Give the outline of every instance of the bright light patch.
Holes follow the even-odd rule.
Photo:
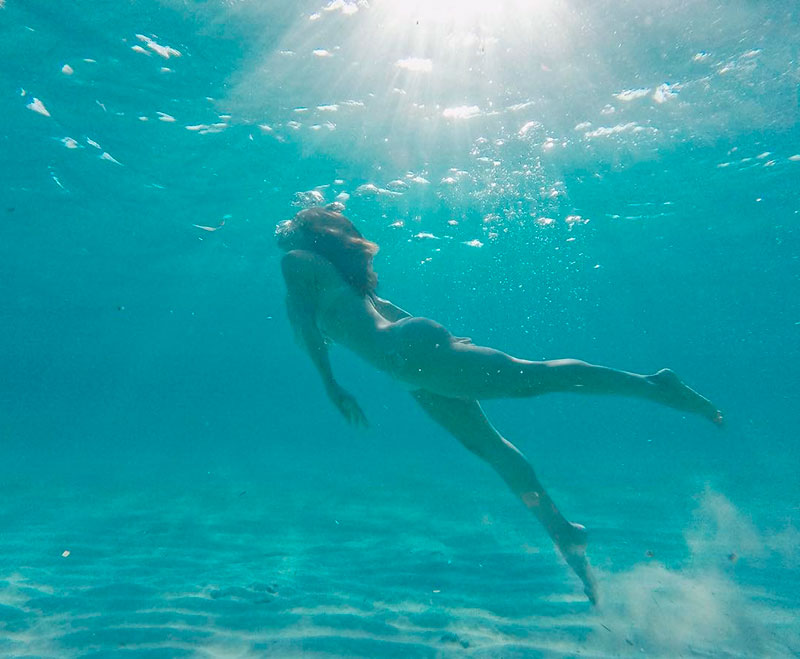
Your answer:
[[[394,64],[399,68],[415,72],[422,72],[427,73],[433,71],[433,63],[431,59],[412,57],[396,60],[398,61]]]
[[[393,13],[412,15],[421,26],[426,23],[463,25],[468,24],[477,24],[489,19],[495,19],[503,15],[510,2],[506,0],[438,0],[434,1],[426,0],[409,0],[402,2],[396,2],[392,8]]]
[[[640,88],[638,89],[631,89],[622,91],[615,95],[616,98],[622,101],[628,102],[633,100],[647,96],[652,90],[648,88]]]
[[[459,106],[447,108],[443,111],[442,115],[446,118],[453,119],[467,119],[476,116],[480,114],[480,107],[473,105],[471,106]]]
[[[113,163],[117,165],[121,165],[121,163],[117,160],[110,154],[107,152],[103,152],[99,157],[100,159]]]
[[[166,59],[173,57],[181,57],[181,52],[174,48],[157,43],[156,41],[142,34],[136,34],[136,37],[155,53]]]
[[[343,14],[350,15],[357,13],[360,7],[368,7],[368,3],[364,0],[360,0],[357,2],[353,0],[332,0],[322,9],[327,12],[339,11]]]
[[[588,138],[607,137],[631,131],[637,131],[642,129],[636,122],[629,122],[624,124],[620,124],[610,127],[600,127],[594,130],[586,132],[585,135]]]
[[[665,102],[678,94],[679,89],[679,85],[664,83],[657,87],[652,96],[653,100],[660,104]]]
[[[44,105],[38,98],[35,97],[25,106],[30,110],[38,113],[44,116],[49,117],[51,116],[49,112]]]

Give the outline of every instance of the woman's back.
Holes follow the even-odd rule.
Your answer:
[[[370,297],[358,293],[326,258],[304,250],[294,250],[284,255],[283,268],[285,276],[302,278],[305,282],[304,302],[310,306],[314,322],[318,330],[326,339],[349,349],[381,370],[386,370],[386,339],[384,330],[392,323],[378,313]],[[308,282],[313,282],[313,286],[308,286]]]

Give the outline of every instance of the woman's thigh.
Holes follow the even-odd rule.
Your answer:
[[[551,390],[547,382],[553,378],[546,363],[519,359],[495,349],[474,344],[455,337],[445,328],[434,321],[424,318],[409,318],[394,324],[389,359],[391,372],[394,377],[411,388],[425,389],[445,397],[468,399],[478,399],[537,395]]]

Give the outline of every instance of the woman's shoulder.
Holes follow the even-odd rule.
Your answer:
[[[327,259],[320,255],[308,250],[291,250],[282,257],[281,266],[284,277],[287,281],[326,281],[337,282],[341,277],[333,264]]]

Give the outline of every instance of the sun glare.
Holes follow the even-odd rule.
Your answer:
[[[389,0],[374,3],[377,9],[388,11],[395,15],[413,19],[419,25],[427,24],[444,25],[477,26],[483,22],[489,20],[493,21],[504,14],[511,4],[518,4],[503,0],[413,0],[409,1]]]
[[[254,121],[270,109],[273,116],[282,115],[292,137],[307,131],[318,149],[322,143],[338,153],[353,133],[370,142],[380,141],[401,154],[414,149],[462,148],[488,130],[489,123],[514,125],[535,119],[540,122],[549,102],[568,81],[570,72],[565,64],[574,41],[574,9],[564,0],[322,0],[313,11],[300,17],[258,67],[242,78],[236,88],[244,107],[253,108]],[[523,111],[519,118],[506,115]]]
[[[526,29],[538,25],[536,18],[546,17],[555,11],[560,0],[374,0],[369,6],[370,10],[385,17],[387,21],[387,28],[401,30],[413,29],[444,31],[451,30],[474,31],[507,31],[525,25]]]

